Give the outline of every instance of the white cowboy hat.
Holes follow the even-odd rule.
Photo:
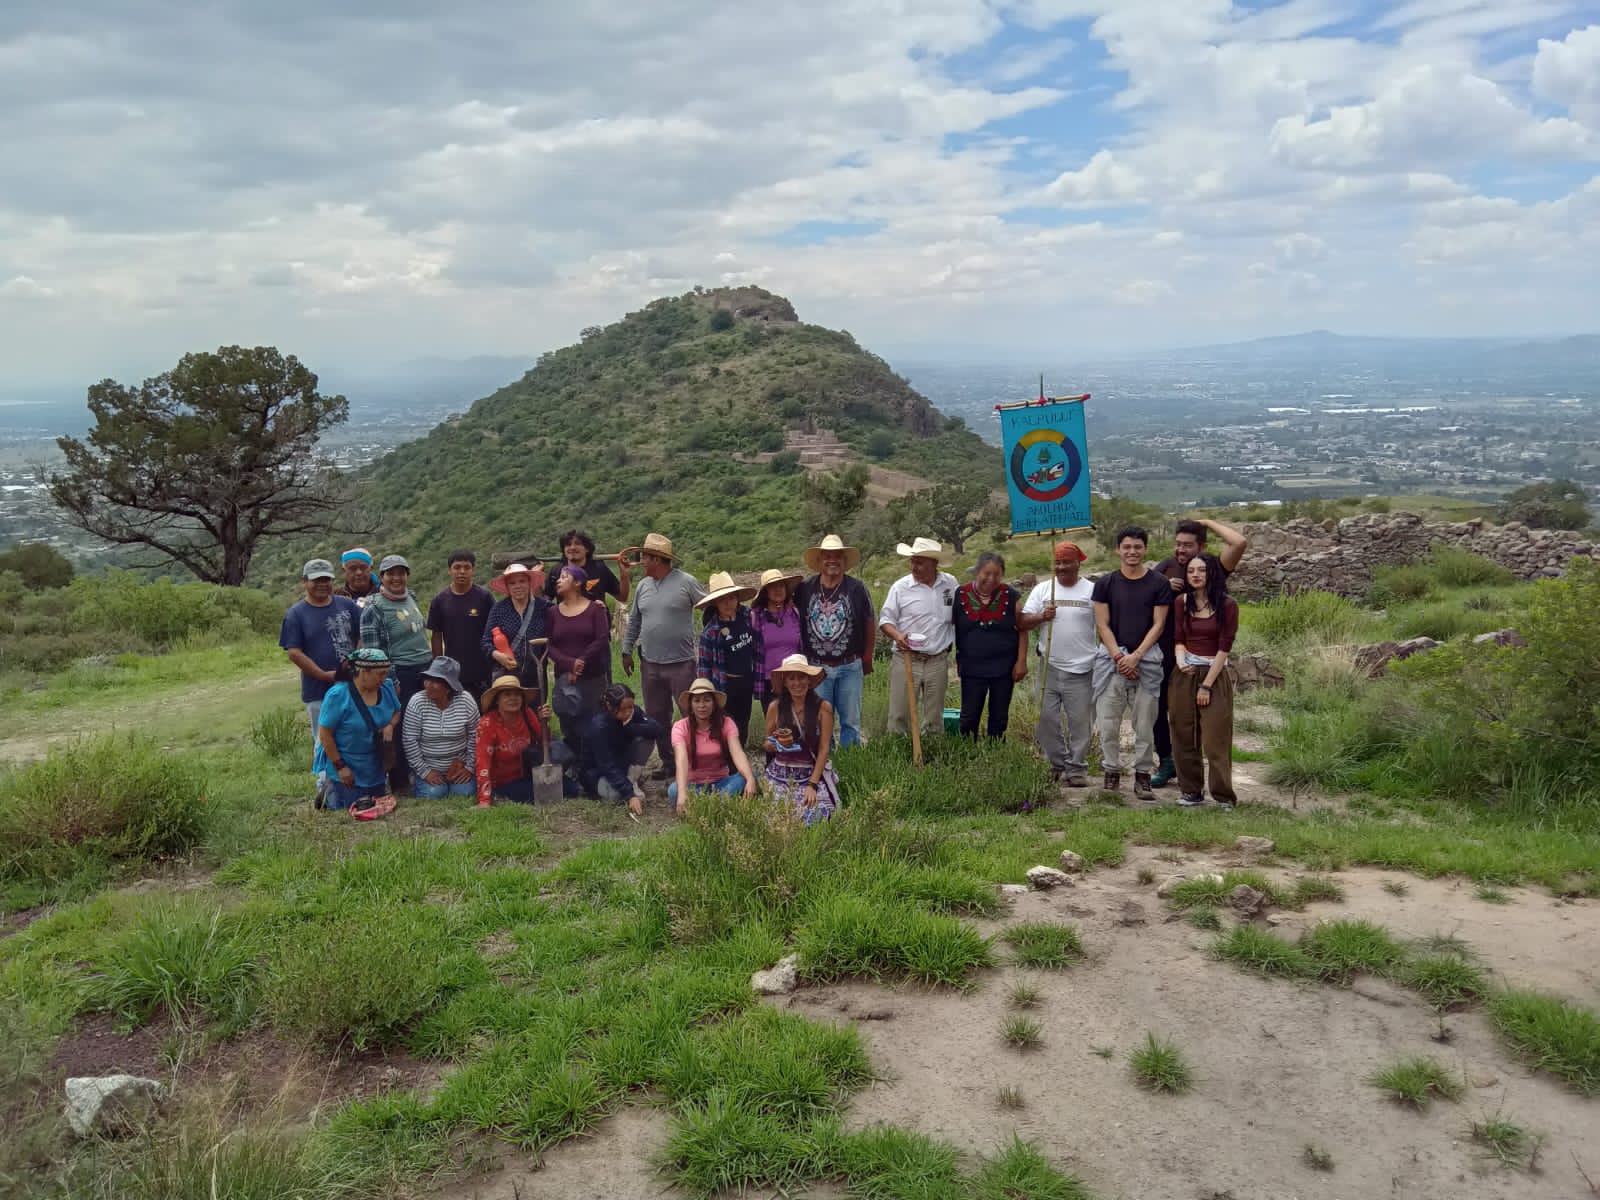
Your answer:
[[[940,542],[919,535],[909,546],[903,542],[896,545],[896,553],[903,557],[919,557],[932,558],[941,563],[948,563],[953,556],[947,553]]]
[[[728,572],[717,572],[712,574],[708,582],[708,593],[701,601],[697,602],[696,607],[708,607],[724,596],[736,595],[741,603],[746,603],[757,595],[757,588],[749,586],[741,586],[736,584]]]
[[[846,545],[837,534],[826,534],[818,545],[808,548],[803,554],[803,560],[806,566],[813,571],[820,571],[821,556],[824,552],[835,551],[842,551],[845,557],[844,568],[847,571],[854,569],[860,562],[860,551],[854,547]]]
[[[802,674],[808,679],[811,687],[815,688],[827,674],[824,668],[811,664],[803,654],[796,653],[785,657],[771,673],[770,679],[775,685],[779,683],[782,676],[789,674]]]
[[[686,715],[690,715],[690,700],[697,695],[712,695],[720,706],[726,704],[726,694],[716,690],[710,679],[703,677],[696,679],[689,688],[680,693],[677,699],[680,711]]]

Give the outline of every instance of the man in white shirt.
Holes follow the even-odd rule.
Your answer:
[[[1087,757],[1094,726],[1095,712],[1092,672],[1097,643],[1092,584],[1079,576],[1085,555],[1076,544],[1065,540],[1056,544],[1053,553],[1054,579],[1041,582],[1031,591],[1019,616],[1019,628],[1027,631],[1052,623],[1036,741],[1056,776],[1070,787],[1087,787]],[[1061,730],[1065,718],[1066,736]]]
[[[938,568],[947,559],[939,542],[918,536],[911,545],[898,544],[896,553],[909,559],[910,574],[899,578],[891,587],[879,613],[880,630],[894,643],[887,726],[888,733],[910,733],[910,698],[907,692],[905,656],[909,656],[912,666],[912,684],[923,734],[941,728],[948,681],[949,652],[954,641],[954,598],[959,585],[954,577]]]

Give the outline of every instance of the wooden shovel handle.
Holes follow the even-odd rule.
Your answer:
[[[923,765],[922,749],[920,733],[920,719],[916,699],[911,651],[907,649],[902,651],[904,666],[913,750],[913,764],[919,767]]]

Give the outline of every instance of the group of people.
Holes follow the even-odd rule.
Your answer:
[[[1135,526],[1117,533],[1119,569],[1091,584],[1079,576],[1084,553],[1071,541],[1055,544],[1052,576],[1023,596],[1005,582],[1002,556],[982,553],[965,585],[944,569],[952,555],[929,537],[896,546],[908,567],[876,612],[866,585],[853,574],[861,554],[831,533],[803,553],[807,574],[768,569],[753,586],[715,572],[706,586],[680,568],[670,539],[651,532],[639,547],[604,559],[581,529],[562,534],[555,570],[513,561],[483,588],[471,550],[448,555],[449,583],[423,611],[410,587],[408,560],[353,547],[339,562],[312,558],[302,570],[305,595],[285,615],[280,643],[297,669],[314,741],[313,767],[321,806],[381,816],[398,792],[530,802],[537,767],[559,766],[565,794],[597,796],[642,811],[641,775],[653,751],[679,813],[694,790],[757,791],[758,782],[746,748],[753,716],[762,714],[765,785],[808,823],[829,817],[839,802],[831,749],[861,743],[861,696],[882,636],[890,642],[889,733],[941,725],[952,656],[960,686],[960,733],[1003,737],[1015,688],[1029,673],[1029,634],[1037,630],[1043,671],[1037,742],[1057,777],[1070,787],[1086,786],[1090,736],[1099,727],[1105,788],[1121,790],[1121,721],[1132,717],[1134,794],[1143,800],[1176,777],[1183,806],[1203,804],[1208,765],[1212,799],[1230,806],[1232,694],[1226,667],[1239,616],[1225,583],[1245,551],[1245,537],[1219,521],[1180,522],[1173,556],[1153,569],[1144,564],[1149,535]],[[628,607],[619,660],[624,677],[639,673],[640,694],[612,675],[610,598]],[[1218,556],[1205,551],[1209,532],[1225,543]]]

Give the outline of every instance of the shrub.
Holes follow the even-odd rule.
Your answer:
[[[877,430],[868,436],[865,445],[865,453],[873,459],[882,460],[892,456],[896,448],[895,440],[892,434],[885,430]]]
[[[1440,584],[1452,588],[1463,588],[1490,585],[1499,586],[1513,583],[1516,577],[1509,569],[1482,555],[1457,547],[1436,543],[1430,551],[1429,566]]]
[[[1577,530],[1587,527],[1588,516],[1583,489],[1571,480],[1557,480],[1527,485],[1507,494],[1499,510],[1499,519],[1504,522],[1517,521],[1538,528]]]
[[[150,739],[107,737],[52,750],[45,760],[0,774],[0,879],[39,878],[57,881],[91,861],[141,860],[183,853],[203,837],[207,815],[200,776],[186,761],[164,752]]]
[[[1305,643],[1341,643],[1357,640],[1369,628],[1369,617],[1351,602],[1333,593],[1318,591],[1305,591],[1276,597],[1247,609],[1246,624],[1251,633],[1270,642],[1299,641]]]
[[[1435,593],[1436,585],[1434,573],[1422,564],[1408,564],[1399,566],[1380,567],[1374,571],[1374,581],[1369,594],[1370,603],[1380,606],[1388,606],[1398,602],[1426,599]]]
[[[74,570],[71,561],[50,545],[40,542],[18,542],[0,554],[0,572],[14,572],[27,590],[36,591],[63,587],[72,581]]]
[[[1426,604],[1410,606],[1394,611],[1394,636],[1401,640],[1424,636],[1443,641],[1490,631],[1500,626],[1502,622],[1499,614],[1466,607],[1454,602],[1443,601]]]
[[[801,471],[801,459],[799,451],[780,451],[769,461],[769,469],[774,474],[782,476],[794,475]]]
[[[733,328],[735,321],[734,313],[729,309],[719,307],[714,310],[710,318],[709,325],[712,332],[722,332]]]
[[[303,707],[286,705],[275,708],[257,718],[251,726],[251,738],[256,747],[271,757],[305,759],[309,752],[306,714]]]
[[[259,969],[257,959],[262,947],[237,917],[199,901],[190,899],[159,905],[114,943],[103,962],[98,986],[100,1003],[133,1023],[144,1023],[162,1008],[175,1021],[181,1022],[203,1014],[220,1021],[228,1031],[244,1026],[255,1010]]]
[[[879,978],[908,977],[922,982],[962,985],[972,970],[992,963],[989,943],[976,930],[952,917],[930,913],[886,896],[840,894],[818,900],[797,933],[797,944],[802,970],[811,978],[825,979],[851,975]]]
[[[1152,1033],[1147,1033],[1146,1038],[1130,1055],[1130,1065],[1136,1081],[1147,1090],[1179,1094],[1190,1090],[1193,1081],[1192,1071],[1179,1047],[1173,1041],[1158,1038]]]
[[[1374,1073],[1368,1080],[1372,1085],[1388,1093],[1397,1103],[1408,1104],[1419,1110],[1426,1109],[1435,1096],[1454,1101],[1459,1099],[1465,1090],[1462,1082],[1436,1060],[1425,1057],[1417,1057],[1395,1063]]]

